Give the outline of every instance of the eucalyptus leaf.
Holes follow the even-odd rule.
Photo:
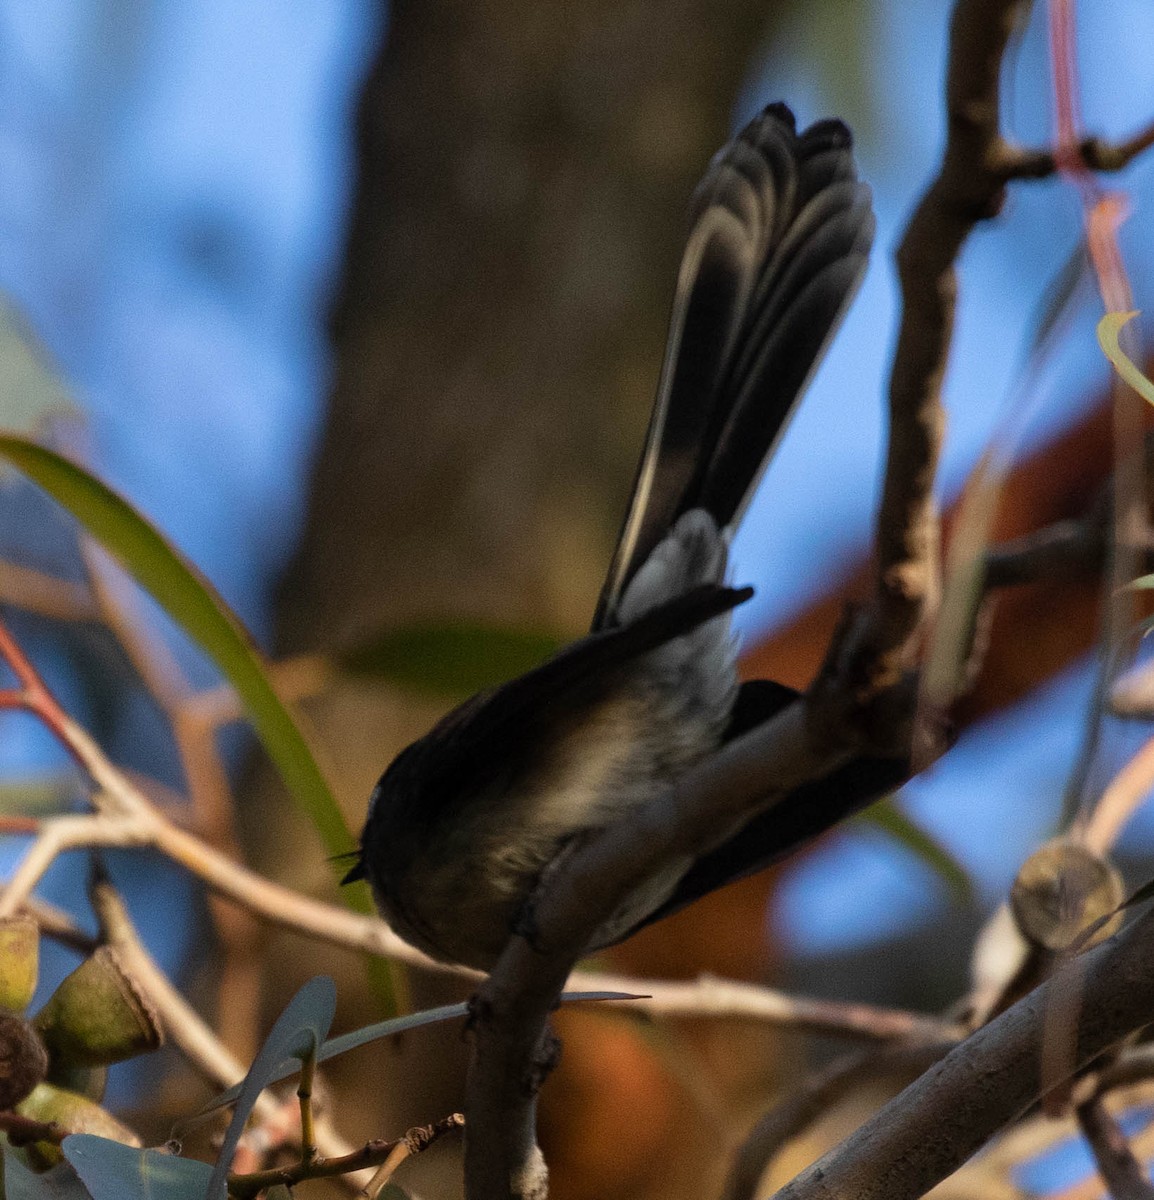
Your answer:
[[[189,636],[205,651],[237,692],[260,739],[288,787],[317,828],[331,854],[346,852],[353,841],[301,727],[278,697],[270,680],[268,665],[243,626],[209,582],[144,516],[83,466],[18,434],[0,434],[0,454],[71,512],[93,538],[113,554]]]
[[[287,1005],[263,1044],[243,1082],[234,1113],[227,1130],[207,1189],[198,1200],[225,1200],[229,1169],[239,1140],[253,1107],[261,1092],[273,1081],[277,1067],[287,1058],[304,1061],[317,1055],[331,1025],[336,1003],[335,983],[328,976],[317,976],[305,983]]]
[[[92,1200],[91,1194],[81,1181],[71,1166],[65,1163],[44,1172],[35,1172],[25,1165],[11,1148],[7,1148],[3,1155],[3,1187],[0,1192],[5,1200]]]
[[[562,639],[549,633],[476,623],[412,624],[385,631],[369,642],[342,655],[337,664],[350,674],[380,678],[410,690],[449,696],[467,695],[497,685],[539,665],[563,644]]]
[[[316,1057],[319,1064],[361,1046],[424,1026],[467,1017],[469,1013],[468,1005],[463,1002],[438,1007],[372,1024],[328,1040],[321,1045]],[[218,1095],[195,1114],[174,1126],[171,1136],[180,1138],[215,1112],[237,1100],[245,1086],[243,1082]],[[630,993],[602,992],[565,992],[560,998],[561,1004],[637,999]],[[296,1059],[285,1059],[267,1074],[265,1086],[279,1082],[295,1074],[300,1069]]]
[[[74,1134],[65,1138],[62,1145],[65,1156],[94,1200],[206,1200],[212,1169],[205,1163],[151,1149],[138,1149],[90,1134]],[[220,1200],[225,1200],[223,1189],[219,1194]]]

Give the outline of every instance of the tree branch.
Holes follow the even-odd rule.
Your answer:
[[[534,902],[532,941],[514,933],[489,979],[482,984],[475,1000],[475,1042],[467,1092],[466,1184],[469,1197],[539,1197],[545,1195],[545,1174],[533,1133],[535,1093],[553,1055],[546,1036],[546,1022],[569,973],[598,928],[637,887],[667,864],[692,860],[757,811],[767,810],[791,789],[836,767],[851,752],[810,727],[806,702],[798,701],[758,728],[731,743],[625,821],[600,830],[553,865],[548,883]]]
[[[965,240],[979,221],[996,216],[1003,204],[1006,180],[998,165],[1006,153],[1000,130],[999,74],[1006,44],[1025,2],[1021,0],[959,0],[952,14],[946,94],[948,138],[939,173],[919,204],[905,232],[896,257],[902,297],[901,322],[890,382],[890,435],[883,496],[877,524],[877,600],[858,646],[851,683],[873,689],[890,685],[910,666],[911,643],[927,610],[936,604],[940,585],[939,522],[932,488],[944,429],[941,389],[953,330],[957,285],[955,262]]]
[[[1129,138],[1119,142],[1111,142],[1095,137],[1085,138],[1077,145],[1076,153],[1087,169],[1099,172],[1114,172],[1122,170],[1141,154],[1154,145],[1154,121]],[[1060,170],[1059,155],[1050,149],[1032,149],[1007,146],[998,168],[1006,181],[1049,178]]]
[[[776,1194],[775,1200],[821,1200],[850,1195],[857,1200],[915,1200],[959,1167],[1004,1125],[1025,1113],[1038,1099],[1044,1022],[1050,1006],[1064,1002],[1072,985],[1082,989],[1070,1064],[1078,1070],[1151,1020],[1154,1009],[1154,912],[1147,912],[1120,934],[1068,965],[1047,982],[969,1038],[834,1149]]]

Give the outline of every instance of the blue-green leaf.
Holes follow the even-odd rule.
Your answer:
[[[321,1063],[366,1044],[428,1025],[467,1017],[469,1009],[466,1003],[455,1003],[375,1023],[325,1041],[317,1053],[317,1062]],[[173,1137],[182,1137],[206,1117],[237,1100],[246,1083],[242,1082],[217,1096],[191,1117],[178,1123],[173,1129]],[[632,994],[616,992],[565,992],[560,998],[561,1004],[636,999]],[[292,1076],[299,1068],[299,1062],[294,1059],[285,1059],[268,1073],[264,1087]]]
[[[317,1054],[330,1028],[336,1004],[336,990],[332,978],[318,975],[302,986],[281,1014],[257,1055],[242,1085],[236,1109],[228,1127],[204,1200],[225,1200],[229,1170],[236,1147],[252,1109],[261,1092],[273,1081],[277,1067],[287,1058],[303,1061]]]
[[[64,1139],[61,1149],[94,1200],[205,1200],[212,1172],[208,1164],[150,1149],[142,1150],[90,1134],[73,1134]],[[223,1190],[219,1200],[225,1200]]]

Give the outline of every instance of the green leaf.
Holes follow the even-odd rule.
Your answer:
[[[75,802],[75,777],[65,773],[46,773],[22,778],[13,778],[0,782],[0,814],[32,816],[44,816],[69,811]]]
[[[1149,574],[1137,578],[1128,585],[1131,590],[1150,590],[1154,589],[1154,574]]]
[[[62,1147],[65,1156],[94,1200],[205,1200],[212,1171],[206,1163],[149,1149],[142,1150],[90,1134],[71,1134],[63,1140]],[[220,1190],[218,1200],[224,1200],[224,1191]]]
[[[1128,356],[1120,345],[1120,333],[1138,313],[1134,312],[1121,313],[1111,312],[1103,316],[1097,325],[1097,337],[1101,348],[1121,378],[1149,403],[1154,404],[1154,385]]]
[[[113,553],[184,631],[205,651],[240,696],[257,734],[288,787],[313,822],[332,855],[349,850],[352,839],[300,725],[278,697],[270,681],[267,664],[241,623],[205,577],[123,498],[81,466],[27,438],[9,433],[0,435],[0,454],[67,508],[96,540]]]
[[[474,623],[418,624],[393,629],[343,656],[337,664],[351,674],[383,678],[412,690],[455,696],[470,694],[501,683],[539,665],[562,645],[562,640],[552,634]]]
[[[874,825],[901,845],[936,873],[946,884],[958,902],[968,904],[973,901],[974,891],[972,880],[964,867],[950,852],[899,808],[892,795],[873,805],[858,818]]]

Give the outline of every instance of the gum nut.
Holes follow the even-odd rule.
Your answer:
[[[53,1066],[99,1066],[111,1064],[158,1048],[163,1041],[157,1017],[149,1002],[124,969],[119,957],[111,947],[102,946],[65,978],[35,1018],[35,1024],[45,1041]]]
[[[42,1040],[30,1023],[21,1017],[11,1014],[0,1014],[0,1110],[8,1111],[24,1099],[44,1080],[48,1067],[48,1055]]]
[[[1023,935],[1035,945],[1053,952],[1064,951],[1094,922],[1115,912],[1125,896],[1122,881],[1113,865],[1078,843],[1057,839],[1044,845],[1027,859],[1019,871],[1010,893],[1010,905],[1016,922]],[[1097,931],[1087,946],[1111,936],[1122,920],[1119,914]]]
[[[38,980],[39,928],[30,917],[18,916],[0,920],[0,1009],[15,1013],[22,1012],[31,1002]]]
[[[39,1085],[16,1109],[19,1114],[33,1120],[55,1124],[70,1133],[90,1133],[134,1147],[141,1147],[141,1141],[134,1132],[117,1120],[101,1106],[81,1095],[45,1083]],[[28,1144],[24,1149],[31,1165],[41,1171],[63,1161],[63,1157],[60,1147],[56,1142],[40,1141]]]

